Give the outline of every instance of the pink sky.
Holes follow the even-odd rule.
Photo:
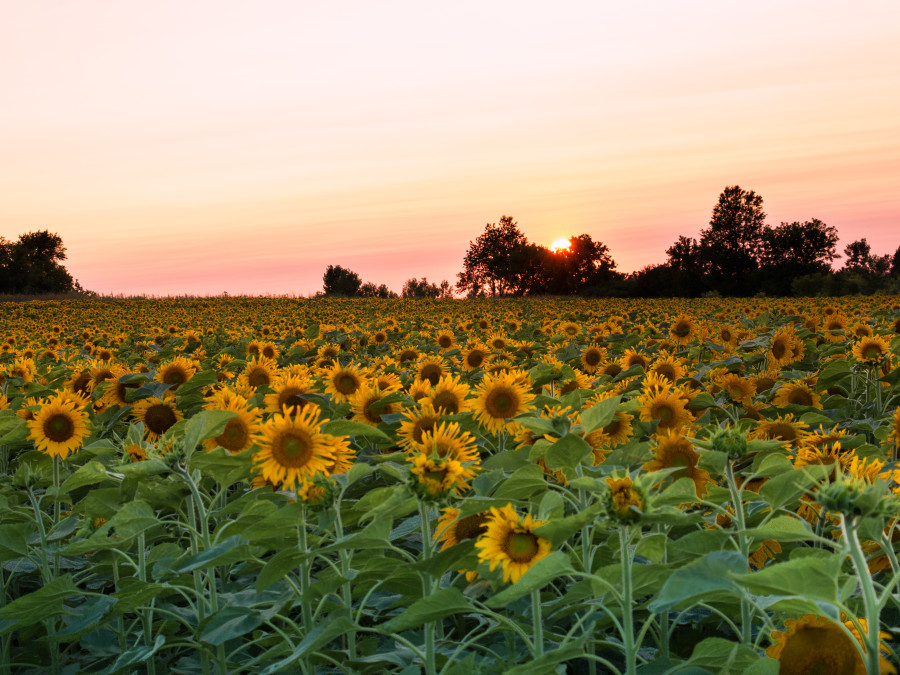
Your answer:
[[[84,287],[104,293],[311,293],[319,290],[326,265],[339,264],[398,291],[409,276],[455,280],[469,241],[504,214],[511,214],[531,241],[547,245],[559,237],[586,233],[608,245],[621,272],[660,262],[678,234],[698,235],[724,186],[738,184],[763,196],[770,223],[818,218],[839,229],[842,246],[865,235],[877,254],[893,253],[900,240],[900,2],[580,2],[576,3],[226,1],[34,1],[5,4],[0,11],[0,232],[8,240],[38,228],[60,233],[68,249],[67,267]]]

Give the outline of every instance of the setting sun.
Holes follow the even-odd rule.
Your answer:
[[[551,245],[551,250],[556,251],[560,251],[569,249],[570,245],[570,241],[566,238],[557,238]]]

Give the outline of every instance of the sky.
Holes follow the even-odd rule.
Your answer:
[[[818,218],[839,230],[839,247],[865,236],[876,254],[894,253],[900,237],[900,1],[797,1],[491,2],[250,0],[33,0],[0,3],[0,234],[10,240],[25,232],[47,229],[63,237],[67,269],[87,289],[107,294],[311,294],[321,289],[325,267],[338,264],[398,291],[408,277],[455,281],[469,243],[503,215],[513,216],[528,240],[548,246],[556,239],[585,233],[606,244],[622,273],[665,261],[665,249],[681,235],[698,236],[724,187],[736,184],[762,195],[769,225]]]

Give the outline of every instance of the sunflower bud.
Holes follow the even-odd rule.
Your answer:
[[[640,484],[635,484],[629,476],[621,478],[610,477],[606,479],[608,489],[605,499],[605,508],[609,518],[623,525],[633,524],[639,521],[642,515],[647,509],[647,492]]]
[[[732,427],[726,427],[717,429],[710,439],[711,445],[713,450],[727,454],[728,458],[733,461],[743,457],[747,451],[747,439],[746,434]]]
[[[843,477],[819,487],[816,493],[816,501],[828,511],[843,515],[849,518],[876,517],[883,517],[892,511],[892,507],[896,506],[888,496],[884,481],[878,480],[872,483],[854,477]]]

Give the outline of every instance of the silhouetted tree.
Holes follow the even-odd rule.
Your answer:
[[[615,271],[616,265],[610,254],[609,248],[601,242],[593,240],[589,234],[569,237],[570,248],[558,251],[549,252],[549,256],[545,256],[550,273],[550,283],[544,292],[562,295],[581,294],[601,295],[605,292],[603,287],[618,276]]]
[[[891,261],[891,265],[889,273],[892,277],[900,276],[900,247],[898,247],[892,257]]]
[[[787,295],[795,278],[823,273],[830,273],[833,260],[841,256],[835,251],[838,237],[837,230],[818,219],[804,222],[782,223],[774,228],[766,227],[763,234],[759,288],[768,294]]]
[[[415,278],[410,278],[405,282],[401,292],[401,297],[406,298],[437,298],[440,293],[440,288],[436,285],[428,282],[425,276],[420,281]]]
[[[700,244],[695,239],[684,236],[679,236],[678,240],[666,250],[668,256],[667,271],[661,270],[654,270],[648,278],[659,279],[665,278],[666,283],[669,284],[668,294],[672,295],[693,297],[698,296],[708,288],[705,274],[704,263]],[[657,297],[641,293],[641,297]]]
[[[488,223],[483,233],[470,243],[463,264],[463,271],[458,274],[457,289],[470,297],[490,295],[491,297],[522,294],[526,279],[523,267],[533,255],[528,249],[528,241],[511,216],[503,215],[498,223]]]
[[[871,248],[866,239],[866,238],[852,242],[845,247],[844,252],[846,259],[843,268],[844,270],[862,272],[868,271],[869,263],[871,256]]]
[[[752,292],[755,272],[758,268],[763,246],[766,214],[763,210],[763,200],[761,196],[735,185],[726,187],[714,208],[708,228],[701,232],[700,247],[702,270],[709,276],[710,285],[724,295],[745,295]]]
[[[11,242],[0,237],[0,292],[28,294],[63,293],[82,290],[61,263],[66,257],[65,248],[60,235],[45,230],[21,234],[17,242]]]
[[[331,296],[335,295],[351,297],[358,295],[362,283],[358,274],[344,267],[329,265],[323,276],[323,288],[325,295]]]
[[[384,284],[377,285],[371,282],[366,282],[361,285],[357,294],[359,297],[374,298],[380,298],[385,299],[398,297],[397,294],[392,291]]]
[[[445,279],[441,281],[439,286],[439,290],[438,299],[453,299],[453,285],[447,280]]]

